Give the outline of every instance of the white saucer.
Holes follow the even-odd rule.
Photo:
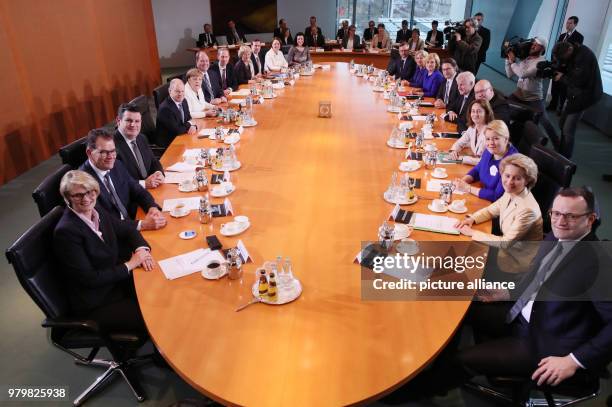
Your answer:
[[[183,239],[184,240],[189,240],[194,238],[198,235],[197,234],[194,230],[186,230],[188,231],[183,231],[179,233],[179,238]],[[188,234],[189,233],[191,234]]]
[[[388,106],[387,109],[388,112],[393,113],[403,113],[407,112],[407,110],[406,108],[402,108],[394,106]]]
[[[454,210],[449,204],[448,209],[449,211],[458,214],[462,214],[468,212],[468,211],[467,207],[464,207],[464,209],[460,211],[456,210]]]
[[[386,145],[392,148],[403,149],[408,149],[408,145],[404,144],[397,144],[391,143],[391,140],[387,140]]]
[[[277,96],[274,92],[273,95],[270,97],[268,97],[264,96],[264,99],[273,99],[277,97]]]
[[[181,192],[192,192],[197,191],[197,186],[194,185],[193,187],[189,189],[190,188],[185,188],[183,187],[179,184],[178,190]]]
[[[253,127],[257,125],[258,123],[257,121],[253,120],[251,122],[245,123],[242,124],[242,127]]]
[[[242,233],[250,227],[250,222],[243,224],[239,224],[233,221],[222,225],[220,229],[220,233],[224,236],[234,236],[238,235]]]
[[[225,137],[223,142],[229,145],[234,144],[240,141],[240,135],[233,133],[232,135],[226,136]]]
[[[210,195],[213,197],[224,197],[229,195],[235,191],[236,187],[232,184],[231,183],[231,188],[228,193],[223,187],[224,186],[217,185],[213,186],[210,190]],[[220,188],[222,192],[216,192],[216,188]]]
[[[441,210],[435,210],[431,205],[431,203],[427,205],[428,209],[432,211],[433,212],[440,213],[444,213],[448,211],[448,206],[445,206],[445,209]]]
[[[415,171],[421,168],[421,163],[415,160],[410,160],[412,161],[401,162],[399,166],[399,170],[405,172],[410,172]],[[415,162],[417,163],[416,167],[406,168],[406,166],[401,165],[409,162]]]
[[[446,174],[442,176],[436,175],[432,170],[431,175],[431,176],[435,178],[442,179],[448,178],[448,174]]]
[[[181,218],[186,216],[190,214],[192,212],[188,210],[185,210],[183,214],[177,214],[173,211],[170,211],[170,215],[175,218]]]
[[[293,301],[300,296],[302,291],[302,287],[300,281],[294,278],[290,285],[286,286],[277,281],[277,301],[270,301],[267,296],[263,297],[259,297],[258,282],[255,283],[252,287],[252,293],[255,298],[259,298],[262,303],[273,305],[280,305],[288,303]]]
[[[400,242],[396,244],[396,252],[409,255],[413,255],[419,252],[419,246],[418,243],[414,240],[409,238],[405,238],[400,241]]]
[[[389,203],[403,205],[411,205],[417,202],[418,198],[415,193],[414,198],[410,200],[405,198],[401,199],[390,198],[388,194],[388,191],[384,191],[383,196],[384,200]]]
[[[232,171],[234,171],[240,168],[241,166],[241,162],[237,161],[233,167],[225,167],[227,166],[219,167],[212,167],[212,170],[219,172]]]
[[[209,271],[208,267],[205,267],[201,273],[203,277],[209,280],[217,280],[223,277],[227,274],[227,271],[223,272],[221,275],[217,276],[212,275]]]

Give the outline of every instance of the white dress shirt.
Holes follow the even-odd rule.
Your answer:
[[[134,150],[131,143],[132,141],[136,141],[136,139],[132,140],[131,140],[127,137],[119,130],[118,130],[121,135],[125,141],[136,161],[137,163],[138,161],[138,159]],[[146,188],[146,185],[145,180],[138,180],[139,184],[144,188]]]
[[[265,56],[265,70],[270,71],[278,71],[282,68],[288,68],[288,63],[284,55],[280,50],[277,53],[274,49],[270,49]]]

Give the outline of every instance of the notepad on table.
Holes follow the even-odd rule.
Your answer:
[[[200,197],[196,196],[196,197],[177,198],[171,199],[164,199],[162,207],[162,211],[169,212],[173,210],[178,204],[183,204],[186,209],[190,211],[199,209]]]
[[[445,216],[414,213],[409,224],[409,225],[418,230],[457,235],[460,235],[459,231],[456,230],[455,225],[457,223],[457,219]]]
[[[171,280],[189,275],[203,270],[210,262],[215,261],[221,263],[225,260],[219,251],[212,251],[208,249],[201,248],[194,251],[186,253],[159,261],[158,263],[162,271],[167,279]]]
[[[185,173],[177,172],[167,172],[164,179],[164,183],[169,184],[179,184],[184,181],[193,179],[195,176],[195,172],[183,172]]]
[[[178,162],[170,166],[165,169],[166,171],[175,172],[194,172],[196,168],[196,165],[183,162]]]

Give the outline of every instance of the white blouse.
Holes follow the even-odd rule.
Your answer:
[[[274,49],[270,49],[265,56],[265,71],[279,71],[282,67],[288,68],[288,63],[284,55],[280,50],[276,53]]]
[[[477,135],[476,127],[472,126],[463,132],[462,136],[455,142],[451,148],[451,151],[455,151],[459,152],[468,146],[475,157],[469,156],[463,156],[462,161],[464,164],[475,165],[479,162],[480,158],[484,151],[485,147],[485,140],[484,131]]]
[[[185,87],[185,98],[187,101],[189,108],[190,114],[193,114],[195,112],[202,112],[206,110],[214,109],[214,105],[207,102],[206,101],[201,87],[199,88],[197,93],[192,89],[190,84],[186,82]]]

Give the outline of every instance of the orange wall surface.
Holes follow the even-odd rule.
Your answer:
[[[20,174],[56,153],[60,147],[85,135],[92,128],[100,126],[114,119],[118,105],[142,94],[149,94],[160,81],[160,72],[152,10],[150,0],[0,0],[0,185]]]

